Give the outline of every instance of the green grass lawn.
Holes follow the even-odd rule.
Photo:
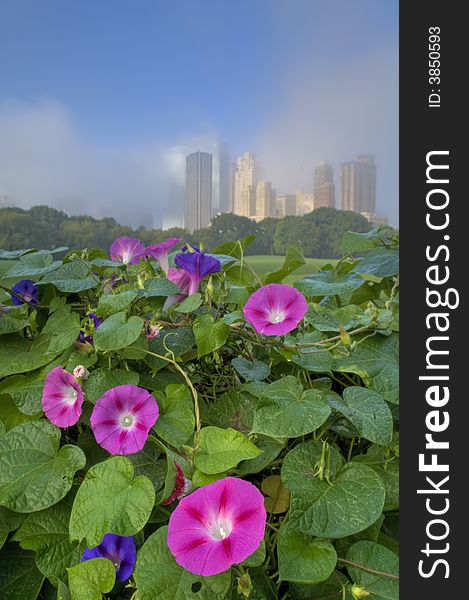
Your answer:
[[[4,277],[2,276],[13,266],[14,262],[14,261],[0,259],[0,277]]]
[[[261,276],[265,275],[266,273],[274,271],[280,267],[283,263],[285,257],[279,256],[274,256],[254,255],[245,257],[250,266]],[[306,264],[298,269],[285,279],[285,283],[289,283],[318,271],[325,265],[329,263],[335,265],[337,261],[336,259],[321,259],[305,258]]]

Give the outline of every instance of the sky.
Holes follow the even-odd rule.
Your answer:
[[[337,189],[339,164],[362,154],[375,154],[377,166],[377,212],[398,225],[398,0],[133,0],[0,0],[0,22],[2,26],[2,51],[0,55],[0,197],[6,194],[13,203],[25,207],[42,203],[76,212],[115,216],[122,222],[135,224],[136,215],[158,218],[171,210],[170,176],[183,165],[182,155],[220,141],[228,144],[233,158],[247,151],[255,152],[266,179],[271,180],[277,192],[312,191],[314,164],[327,159],[334,167]]]

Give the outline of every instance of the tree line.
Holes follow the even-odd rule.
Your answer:
[[[361,214],[330,208],[320,208],[302,216],[288,216],[281,219],[267,218],[257,223],[248,218],[229,213],[215,216],[209,226],[191,234],[182,228],[174,228],[167,230],[141,228],[136,229],[121,225],[113,218],[96,219],[90,216],[68,216],[65,212],[42,205],[26,209],[7,207],[0,209],[0,249],[15,250],[29,247],[50,248],[65,246],[78,249],[100,247],[107,251],[115,238],[122,236],[136,237],[146,245],[156,244],[174,236],[180,237],[193,245],[200,246],[209,251],[224,242],[238,239],[253,234],[257,237],[247,250],[247,254],[272,255],[284,255],[290,246],[300,246],[305,256],[316,258],[334,258],[339,256],[342,236],[346,231],[367,232],[372,226]]]

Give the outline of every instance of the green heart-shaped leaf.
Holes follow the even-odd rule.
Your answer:
[[[294,376],[287,376],[267,386],[261,396],[255,412],[253,427],[253,432],[260,433],[274,437],[298,437],[314,431],[326,421],[330,413],[330,408],[322,391],[315,389],[311,389],[304,391],[302,386]]]
[[[307,535],[290,527],[281,530],[278,540],[278,549],[279,571],[280,580],[301,583],[317,583],[325,580],[332,574],[337,562],[337,556],[334,548],[331,543],[318,539],[314,539]]]
[[[165,390],[165,394],[156,392],[155,396],[157,400],[160,411],[159,417],[155,424],[154,429],[162,439],[178,448],[189,440],[194,431],[195,422],[193,402],[191,394],[186,385],[169,384]]]
[[[18,541],[23,549],[36,551],[35,559],[36,564],[42,574],[49,578],[54,577],[66,581],[67,573],[67,568],[78,563],[81,557],[82,551],[77,543],[70,542],[69,531],[70,510],[72,506],[74,495],[70,493],[59,503],[47,509],[29,514],[14,535],[13,540]]]
[[[72,508],[70,523],[70,537],[80,541],[86,538],[88,546],[93,547],[100,543],[105,533],[112,533],[124,536],[134,535],[141,530],[148,520],[155,501],[155,491],[152,483],[147,477],[140,475],[133,479],[134,467],[129,459],[119,456],[115,456],[90,468],[84,480],[79,489]]]
[[[376,574],[353,566],[347,566],[348,572],[354,584],[368,594],[365,596],[371,600],[398,600],[399,596],[399,580],[397,579],[399,562],[398,558],[393,552],[377,543],[369,541],[359,541],[352,546],[347,553],[347,560],[365,566],[366,568],[394,575],[394,578]]]
[[[36,600],[44,581],[44,577],[37,568],[34,559],[34,553],[23,550],[16,544],[9,544],[0,551],[0,587],[2,597],[9,600]]]
[[[382,446],[388,446],[391,444],[393,432],[393,417],[388,405],[384,399],[377,392],[361,387],[352,386],[344,389],[343,398],[336,394],[328,394],[329,403],[336,410],[337,410],[353,424],[361,437]]]
[[[48,273],[41,279],[40,284],[51,283],[60,291],[66,293],[76,293],[96,287],[99,283],[99,279],[91,274],[91,267],[84,263],[79,261],[73,261],[61,265],[56,269]]]
[[[315,536],[327,538],[341,538],[364,530],[377,520],[383,510],[385,494],[384,484],[378,474],[372,468],[356,463],[349,463],[342,466],[342,457],[334,448],[319,442],[307,442],[296,447],[287,454],[282,465],[282,481],[292,492],[290,515],[290,521],[297,529]]]
[[[140,336],[144,322],[142,318],[137,316],[132,316],[127,319],[126,313],[123,311],[106,318],[94,333],[93,337],[95,346],[97,350],[104,351],[116,350],[124,348],[131,344]]]
[[[300,530],[311,535],[328,538],[339,538],[354,534],[365,529],[375,522],[382,512],[384,506],[385,492],[382,480],[374,470],[364,465],[350,463],[338,469],[335,480],[331,483],[314,477],[310,482],[307,491],[292,493],[290,521],[295,523]]]
[[[245,436],[241,433],[230,428],[225,429],[221,429],[217,427],[210,426],[202,429],[200,433],[199,443],[199,447],[194,457],[194,462],[196,467],[203,472],[207,474],[217,474],[228,470],[234,467],[242,460],[254,458],[260,454],[260,450]]]
[[[198,350],[198,356],[201,357],[212,353],[225,344],[229,330],[229,326],[225,324],[222,320],[215,321],[214,317],[210,314],[206,314],[196,317],[198,318],[194,321],[193,330]]]
[[[33,512],[47,508],[62,499],[71,488],[75,472],[85,466],[85,455],[79,447],[71,445],[59,446],[61,434],[59,429],[46,420],[36,420],[18,425],[0,438],[0,503],[17,512]]]
[[[82,562],[73,567],[67,569],[68,573],[69,587],[72,600],[102,600],[102,593],[107,593],[111,591],[115,582],[115,569],[113,564],[108,558],[96,558]]]

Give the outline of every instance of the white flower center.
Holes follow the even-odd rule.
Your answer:
[[[75,388],[69,387],[71,388],[66,389],[64,394],[63,397],[64,402],[68,404],[74,404],[76,401],[78,396],[78,392]]]
[[[133,415],[127,414],[123,416],[121,420],[121,425],[126,428],[127,428],[131,427],[134,421]]]
[[[226,520],[221,519],[212,524],[210,532],[212,538],[216,540],[223,540],[227,538],[230,534],[232,529],[231,523]]]
[[[116,571],[118,571],[120,567],[120,563],[116,561],[114,561],[114,564],[113,562]]]
[[[284,321],[285,319],[285,313],[282,311],[277,309],[273,309],[270,313],[269,315],[269,319],[271,323],[280,323]]]

